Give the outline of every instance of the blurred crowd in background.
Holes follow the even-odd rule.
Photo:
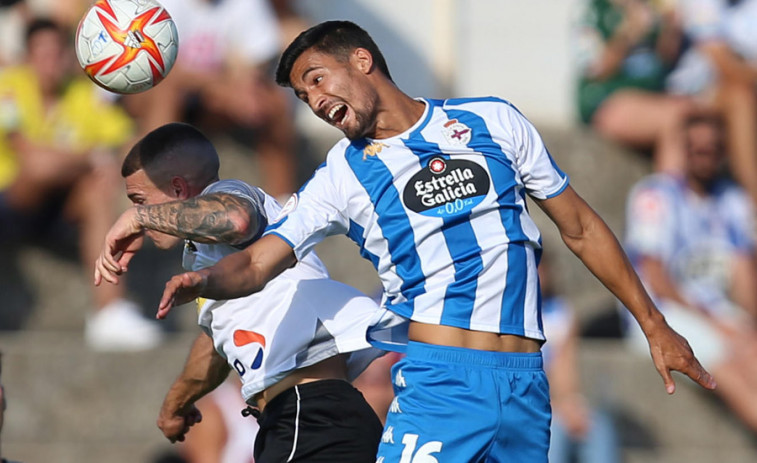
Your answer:
[[[650,174],[629,192],[626,207],[625,247],[646,286],[673,327],[688,338],[698,356],[719,382],[718,395],[747,428],[757,435],[757,341],[754,322],[757,311],[754,211],[757,191],[757,0],[584,0],[574,28],[576,125],[583,124],[599,137],[633,151],[648,161]],[[125,206],[119,160],[136,138],[165,123],[180,120],[195,124],[211,136],[229,136],[249,158],[249,170],[256,170],[262,189],[283,200],[306,180],[298,170],[305,157],[325,158],[325,153],[305,153],[294,115],[296,102],[289,91],[276,86],[271,75],[280,51],[312,21],[297,11],[297,0],[161,0],[176,21],[181,39],[177,65],[161,85],[145,93],[126,96],[110,94],[91,83],[77,65],[72,46],[74,29],[90,2],[86,0],[0,0],[0,248],[12,250],[22,246],[71,247],[88,281],[108,227]],[[576,362],[582,328],[575,310],[551,283],[546,255],[542,280],[544,292],[545,357],[553,395],[554,425],[551,461],[620,462],[617,434],[607,410],[584,399]],[[99,351],[131,351],[157,348],[166,333],[126,291],[127,285],[93,287],[82,335],[90,348]],[[236,386],[223,387],[202,402],[207,420],[191,432],[181,454],[188,462],[213,461],[199,451],[237,452],[251,449],[249,420],[239,420],[240,397]],[[357,383],[381,416],[386,414],[392,396],[388,368],[398,359],[392,354],[376,362]],[[633,324],[617,307],[617,328],[602,335],[627,339],[630,352],[648,355]],[[26,329],[11,322],[0,329]],[[229,450],[237,438],[243,450]],[[236,453],[229,461],[246,461]],[[3,259],[15,256],[4,250]],[[179,461],[176,455],[162,461]]]

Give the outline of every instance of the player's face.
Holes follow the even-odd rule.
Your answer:
[[[176,200],[177,198],[167,193],[153,183],[144,170],[139,170],[125,178],[127,196],[134,205],[150,205],[163,203]],[[168,249],[180,243],[182,239],[174,236],[147,229],[145,233],[154,243],[160,249]]]
[[[296,95],[304,102],[309,105],[314,114],[343,132],[348,139],[357,139],[372,135],[375,129],[378,100],[377,92],[366,76],[364,63],[353,54],[349,60],[340,60],[332,55],[320,52],[311,48],[302,53],[294,63],[290,76],[291,83]]]

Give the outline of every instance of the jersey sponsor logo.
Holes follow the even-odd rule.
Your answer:
[[[370,156],[375,156],[383,150],[383,148],[388,148],[388,145],[381,142],[374,142],[367,146],[363,150],[363,156],[362,160],[364,161]]]
[[[456,119],[453,119],[444,124],[443,134],[449,143],[453,145],[466,145],[471,141],[472,132],[470,128]]]
[[[436,217],[447,217],[466,213],[481,202],[490,189],[491,181],[484,168],[475,162],[462,159],[452,159],[446,160],[440,157],[434,157],[429,162],[427,166],[415,174],[406,185],[403,194],[404,204],[411,210],[427,216]]]
[[[264,353],[264,349],[267,341],[263,335],[253,331],[239,329],[234,331],[233,336],[234,345],[238,347],[243,347],[255,343],[260,345],[249,368],[256,371],[262,364]],[[238,359],[233,362],[233,365],[241,377],[247,372],[247,366]]]

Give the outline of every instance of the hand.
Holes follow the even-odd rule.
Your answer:
[[[186,303],[200,297],[207,284],[207,274],[201,271],[199,272],[189,272],[174,276],[166,283],[163,295],[160,302],[156,318],[161,319],[165,318],[170,311],[172,307]]]
[[[675,390],[675,384],[670,371],[678,371],[688,376],[702,387],[711,390],[716,389],[716,383],[712,376],[704,369],[696,358],[687,341],[663,321],[652,331],[647,336],[654,365],[663,379],[668,394],[673,394]]]
[[[180,410],[170,410],[165,403],[162,407],[157,421],[157,425],[161,430],[166,438],[172,443],[181,442],[185,441],[185,436],[193,425],[202,421],[202,414],[193,404]]]
[[[129,262],[142,246],[144,238],[144,230],[136,219],[136,208],[130,208],[121,215],[107,233],[103,250],[95,262],[94,283],[98,287],[103,279],[113,284],[118,284],[117,276],[127,271]]]

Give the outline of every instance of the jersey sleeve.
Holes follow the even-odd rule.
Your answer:
[[[646,256],[666,260],[670,252],[675,249],[674,236],[674,206],[672,197],[663,186],[651,179],[647,179],[634,187],[629,197],[627,207],[627,246],[630,254],[635,257]]]
[[[513,148],[515,152],[516,166],[528,194],[537,199],[547,199],[558,195],[568,186],[569,180],[568,176],[560,170],[548,151],[539,133],[530,121],[513,106],[508,104],[504,118],[503,125],[512,129]]]
[[[349,223],[346,212],[346,193],[336,173],[338,168],[330,157],[326,163],[318,168],[308,183],[285,204],[279,217],[264,233],[264,235],[273,234],[285,240],[293,249],[298,260],[302,260],[312,249],[318,243],[328,236],[347,233],[349,229]]]
[[[205,188],[200,196],[216,193],[223,193],[233,195],[244,199],[250,202],[257,214],[258,230],[253,234],[256,238],[260,236],[262,231],[268,224],[268,218],[266,217],[264,205],[265,198],[261,190],[249,185],[243,181],[231,179],[225,179],[214,183]]]

